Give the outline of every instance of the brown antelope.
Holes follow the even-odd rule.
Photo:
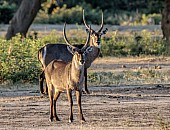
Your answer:
[[[95,31],[88,26],[85,21],[84,10],[83,11],[83,18],[84,24],[86,28],[87,31],[90,32],[90,37],[89,42],[88,44],[92,47],[88,54],[86,54],[86,60],[84,68],[85,86],[85,92],[88,93],[90,93],[89,92],[87,88],[87,68],[89,68],[94,60],[98,57],[100,53],[101,41],[101,36],[107,32],[107,28],[103,31],[104,22],[103,17],[103,12],[102,15],[102,21],[100,29],[97,31]],[[59,59],[67,63],[71,61],[73,56],[67,48],[67,45],[63,44],[47,44],[38,51],[38,58],[42,65],[42,68],[45,69],[45,68],[51,61],[55,59]],[[43,95],[44,92],[43,87],[44,75],[44,71],[40,74],[39,79],[40,91]],[[79,49],[83,47],[83,44],[79,44],[77,45],[73,45],[78,48],[80,48]],[[46,89],[47,91],[47,88]]]
[[[50,121],[53,121],[53,117],[56,121],[59,121],[59,119],[56,112],[56,102],[61,92],[63,92],[65,89],[67,92],[67,94],[70,107],[70,111],[69,122],[72,122],[73,120],[73,115],[72,108],[73,104],[72,95],[72,91],[75,90],[77,99],[79,113],[80,115],[80,119],[81,121],[85,121],[84,117],[83,116],[81,105],[81,96],[83,84],[84,76],[84,69],[85,57],[86,53],[88,53],[91,47],[88,46],[89,41],[90,33],[89,34],[85,45],[80,49],[71,45],[67,39],[65,32],[65,29],[66,25],[65,23],[63,30],[63,32],[64,38],[68,46],[67,47],[68,49],[73,55],[71,62],[67,63],[63,61],[60,61],[56,59],[49,63],[49,64],[44,70],[46,82],[48,87],[48,92],[50,100]]]

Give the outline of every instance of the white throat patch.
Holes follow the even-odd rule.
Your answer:
[[[78,65],[75,61],[74,63],[77,70],[83,69],[81,68],[85,65],[80,63],[82,62],[79,62]]]
[[[100,49],[101,48],[101,44],[100,44],[96,47]]]

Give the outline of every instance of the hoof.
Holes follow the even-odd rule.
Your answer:
[[[84,117],[82,116],[84,115],[80,116],[80,121],[81,123],[86,122]]]
[[[41,98],[47,97],[49,96],[45,94],[41,94]]]
[[[69,123],[72,123],[73,121],[74,120],[69,120]]]
[[[90,94],[89,90],[82,90],[82,93],[85,94]]]
[[[60,121],[60,119],[58,117],[54,120],[59,121]]]
[[[52,122],[53,122],[53,119],[50,118],[49,121]]]
[[[85,90],[85,92],[86,94],[90,94],[89,90]]]
[[[82,123],[86,122],[85,119],[82,119],[81,122]]]
[[[44,91],[43,93],[44,95],[48,95],[48,92]]]

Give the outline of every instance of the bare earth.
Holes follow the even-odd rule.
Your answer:
[[[74,119],[73,123],[68,123],[69,109],[66,93],[62,93],[57,103],[57,109],[58,115],[61,120],[60,122],[49,122],[49,101],[48,97],[42,97],[39,91],[38,85],[23,85],[19,85],[9,86],[0,86],[0,129],[28,129],[51,130],[55,129],[60,130],[68,130],[66,129],[75,130],[114,130],[158,130],[162,129],[166,130],[170,129],[170,84],[154,85],[152,84],[115,86],[88,86],[91,93],[90,95],[83,94],[82,99],[82,106],[84,115],[86,122],[80,124],[78,117],[77,103],[76,102],[75,95],[73,96],[74,100],[74,104],[73,108],[74,112]],[[148,66],[148,64],[152,66],[160,64],[162,67],[161,71],[165,71],[170,70],[170,58],[162,59],[132,59],[130,60],[126,59],[103,58],[95,61],[95,62],[89,70],[90,71],[106,71],[111,70],[119,73],[123,69],[134,69],[140,66]],[[126,65],[126,68],[121,68],[122,64]]]

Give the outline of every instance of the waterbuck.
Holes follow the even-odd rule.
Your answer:
[[[102,21],[100,29],[97,31],[95,31],[88,26],[85,21],[84,10],[83,11],[83,18],[84,24],[86,28],[87,31],[90,32],[90,37],[89,42],[88,44],[92,47],[90,52],[87,54],[86,55],[86,60],[84,68],[85,86],[85,92],[88,93],[89,93],[88,89],[87,88],[87,68],[89,68],[94,60],[98,57],[100,53],[101,41],[101,36],[107,32],[107,28],[103,31],[102,31],[104,26],[103,13],[102,14]],[[71,61],[73,56],[67,48],[67,45],[63,44],[47,44],[38,51],[38,58],[42,65],[43,70],[45,69],[45,68],[51,61],[55,59],[59,59],[67,63]],[[39,77],[40,92],[43,94],[47,92],[47,87],[45,88],[46,92],[44,92],[43,87],[44,75],[44,71],[42,71],[42,72]],[[81,48],[85,45],[82,44],[73,45],[79,49]]]
[[[67,39],[65,32],[65,28],[66,24],[64,24],[63,32],[64,38],[68,46],[67,47],[69,52],[73,54],[72,60],[68,63],[56,59],[50,62],[44,71],[45,75],[46,82],[48,87],[48,92],[50,100],[50,121],[53,121],[53,117],[56,121],[59,121],[59,119],[56,112],[56,102],[62,91],[63,92],[65,89],[67,92],[67,94],[70,107],[70,111],[69,122],[72,122],[73,120],[73,115],[72,106],[73,108],[72,91],[74,90],[76,91],[76,95],[77,99],[79,113],[80,115],[80,119],[81,121],[85,121],[84,117],[83,116],[81,105],[81,96],[83,83],[84,77],[84,72],[85,56],[87,52],[88,54],[91,47],[88,46],[88,45],[90,34],[90,32],[87,39],[86,44],[80,49],[71,45]]]

